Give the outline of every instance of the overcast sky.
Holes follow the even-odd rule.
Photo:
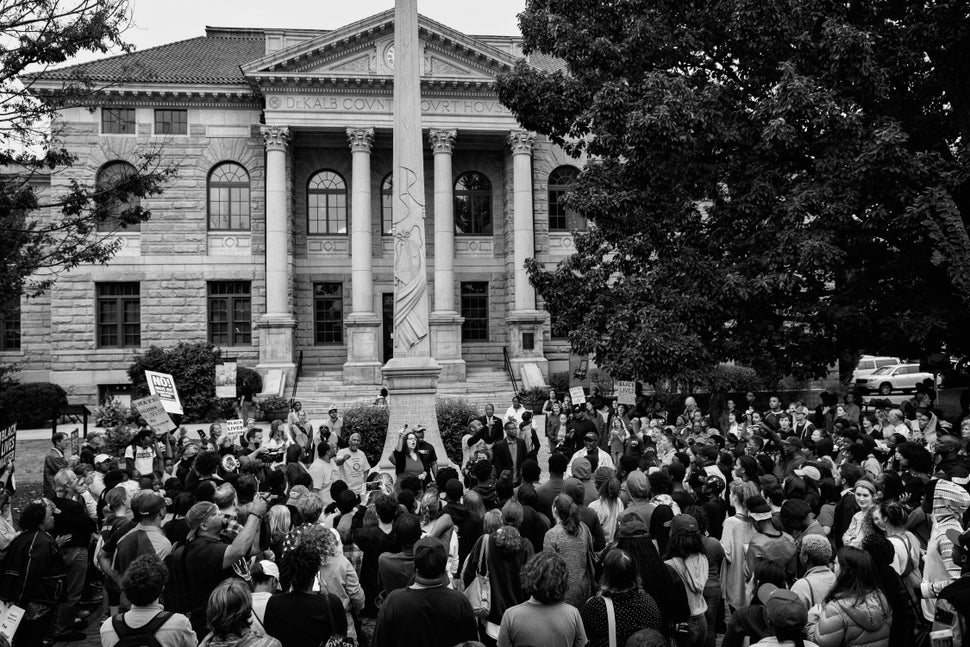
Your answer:
[[[392,0],[132,0],[134,26],[124,35],[139,50],[166,43],[204,35],[205,26],[238,27],[292,27],[322,29],[334,29],[394,7]],[[525,0],[418,0],[418,9],[421,14],[462,32],[476,34],[519,35],[517,14],[524,9]]]

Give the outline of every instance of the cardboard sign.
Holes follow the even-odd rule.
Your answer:
[[[221,398],[236,398],[237,364],[235,360],[227,360],[215,365],[215,375],[216,397]]]
[[[569,391],[570,397],[574,406],[577,405],[584,404],[586,401],[585,389],[581,386],[570,387]]]
[[[0,431],[0,466],[4,466],[15,460],[16,448],[16,441],[17,425],[15,423],[1,430]]]
[[[617,380],[615,383],[615,392],[617,396],[617,402],[621,404],[631,405],[635,404],[635,381],[621,381]]]
[[[6,641],[6,645],[12,644],[14,636],[25,613],[25,609],[13,604],[7,605],[0,602],[0,638]]]
[[[150,393],[159,397],[164,408],[167,413],[183,414],[183,409],[179,399],[175,383],[172,375],[149,371],[145,371],[145,375]]]
[[[239,437],[242,435],[244,428],[244,421],[241,419],[230,419],[225,422],[223,426],[224,428],[226,437],[230,439],[235,443],[238,442]]]
[[[79,456],[80,448],[80,434],[78,429],[76,429],[71,432],[70,436],[71,450],[73,456]]]
[[[165,410],[163,402],[157,394],[134,401],[133,404],[138,412],[145,420],[152,429],[158,434],[175,431],[176,427]]]

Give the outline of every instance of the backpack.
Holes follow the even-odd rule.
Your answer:
[[[145,625],[137,629],[130,628],[124,621],[124,613],[119,613],[111,618],[112,626],[119,638],[115,647],[162,647],[155,635],[160,629],[174,614],[167,611],[161,611],[150,621]]]
[[[182,613],[187,613],[191,612],[194,599],[188,579],[188,572],[186,567],[188,543],[182,543],[177,545],[165,559],[165,564],[169,571],[169,579],[163,594],[164,608],[168,611]]]

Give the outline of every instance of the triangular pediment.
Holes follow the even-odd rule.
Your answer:
[[[264,79],[332,79],[391,78],[394,72],[394,11],[390,10],[355,23],[279,50],[241,67],[244,74],[255,82]],[[515,57],[486,43],[419,15],[419,38],[422,56],[421,75],[423,80],[461,79],[467,81],[490,81],[501,72],[510,70],[516,61]]]

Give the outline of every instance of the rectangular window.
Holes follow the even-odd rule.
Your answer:
[[[17,351],[21,349],[21,311],[19,297],[5,304],[0,315],[0,351]]]
[[[135,110],[132,108],[110,108],[104,107],[101,112],[102,120],[102,134],[136,134],[135,119]]]
[[[314,328],[315,344],[319,345],[326,344],[343,344],[343,295],[341,283],[318,283],[313,285],[314,295]]]
[[[100,283],[96,285],[96,324],[97,346],[101,348],[110,348],[137,347],[141,345],[140,330],[140,285],[136,281],[127,283]]]
[[[247,281],[222,281],[208,283],[208,338],[211,344],[218,346],[234,346],[251,344],[252,323],[251,306],[251,284]]]
[[[188,134],[187,121],[187,110],[183,109],[155,109],[154,114],[155,124],[154,129],[155,135],[184,135]]]
[[[460,282],[461,315],[465,318],[462,327],[462,341],[488,341],[488,316],[489,312],[488,295],[488,282]]]

